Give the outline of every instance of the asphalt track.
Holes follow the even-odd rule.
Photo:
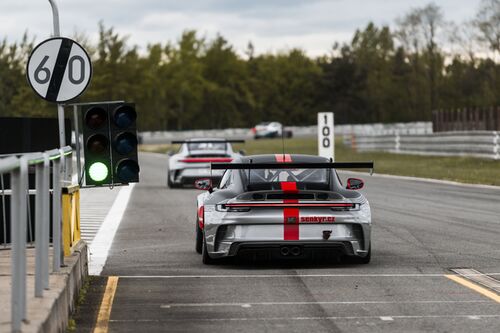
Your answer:
[[[76,315],[77,332],[92,332],[99,312],[108,275],[118,277],[109,318],[101,332],[247,332],[500,332],[500,299],[479,293],[485,288],[471,288],[447,278],[453,268],[471,268],[500,280],[500,190],[364,176],[366,187],[365,191],[371,203],[374,221],[372,262],[367,265],[348,265],[325,261],[309,263],[299,262],[250,262],[240,263],[230,262],[214,266],[205,266],[194,249],[195,197],[199,191],[187,189],[170,190],[165,187],[166,156],[141,154],[141,181],[134,189],[122,222],[118,229],[101,277],[93,278],[86,299]]]

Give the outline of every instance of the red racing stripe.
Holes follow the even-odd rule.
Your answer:
[[[281,163],[288,163],[292,162],[291,155],[289,154],[275,154],[276,162]]]
[[[299,208],[284,208],[283,212],[284,218],[284,240],[299,240],[299,222],[300,218],[299,213]],[[289,194],[298,193],[297,185],[296,182],[280,182],[282,191]],[[298,203],[298,199],[285,199],[282,203]]]

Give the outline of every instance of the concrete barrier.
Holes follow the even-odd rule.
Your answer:
[[[74,309],[76,299],[88,275],[88,261],[87,246],[85,242],[80,241],[73,248],[73,253],[69,256],[64,257],[66,266],[61,268],[59,272],[50,274],[49,283],[49,290],[45,290],[43,298],[34,298],[34,249],[27,249],[27,316],[30,320],[22,323],[21,330],[23,332],[43,333],[50,332],[65,332],[68,325],[69,318]],[[11,280],[10,255],[11,250],[2,250],[0,253],[0,298],[2,302],[0,309],[0,332],[11,332],[10,311],[10,306],[11,298],[9,285]]]

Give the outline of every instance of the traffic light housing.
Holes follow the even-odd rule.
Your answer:
[[[137,115],[134,104],[130,103],[119,103],[121,104],[110,105],[109,109],[111,140],[113,172],[113,181],[115,184],[120,183],[126,183],[139,182],[139,172],[140,170],[138,162],[137,149],[138,142],[136,124]]]
[[[82,107],[82,122],[83,144],[85,163],[85,181],[86,185],[96,185],[111,184],[112,180],[111,171],[112,169],[110,155],[110,143],[108,109],[107,104],[95,104],[93,105],[87,105]]]
[[[133,103],[95,103],[82,106],[82,121],[83,143],[85,162],[85,179],[86,185],[96,186],[120,184],[126,184],[139,181],[139,168],[137,152],[137,135],[136,122],[137,114]]]

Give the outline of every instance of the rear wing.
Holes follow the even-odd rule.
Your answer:
[[[241,170],[264,169],[370,169],[370,175],[373,171],[374,167],[374,162],[336,162],[314,163],[297,163],[291,162],[279,163],[211,163],[211,170],[226,170],[230,169],[232,170],[236,169]]]

